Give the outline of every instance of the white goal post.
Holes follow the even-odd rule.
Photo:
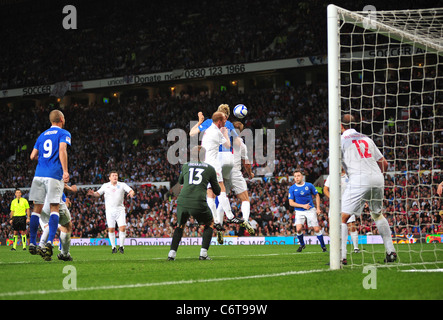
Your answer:
[[[353,12],[330,4],[327,9],[329,124],[329,158],[330,192],[329,216],[330,254],[330,269],[336,270],[341,268],[341,186],[341,175],[340,125],[342,114],[356,115],[362,132],[371,137],[388,160],[390,175],[388,181],[392,181],[393,199],[384,199],[395,204],[388,207],[393,231],[407,234],[409,230],[416,230],[414,224],[416,211],[412,204],[419,202],[420,227],[423,215],[427,220],[432,220],[432,205],[436,197],[434,175],[442,177],[443,121],[443,8],[412,10],[376,11],[373,7],[369,10]],[[416,247],[408,246],[407,259],[403,258],[402,262],[411,263],[413,254],[417,253],[424,264],[428,262],[425,257],[427,248],[422,245]],[[441,247],[433,246],[431,262],[441,262]],[[416,237],[419,243],[425,242],[425,235],[421,230]],[[397,197],[395,191],[398,187],[405,194]],[[417,180],[418,185],[415,189],[408,179]],[[371,256],[368,263],[379,261]],[[426,171],[431,175],[429,179],[425,178]]]

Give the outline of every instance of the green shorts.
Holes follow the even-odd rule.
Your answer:
[[[196,219],[200,225],[210,225],[213,219],[212,213],[210,210],[208,206],[204,207],[198,206],[200,207],[186,207],[179,205],[178,204],[177,209],[177,221],[179,226],[185,224],[190,217],[191,216],[195,218],[193,219]]]

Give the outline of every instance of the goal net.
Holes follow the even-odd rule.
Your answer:
[[[390,165],[385,176],[383,212],[389,223],[398,259],[393,265],[421,268],[442,267],[443,259],[443,198],[437,195],[437,186],[443,179],[442,169],[443,163],[443,8],[433,9],[390,11],[377,11],[373,6],[369,10],[353,12],[332,5],[328,6],[328,54],[329,84],[330,186],[331,192],[330,213],[331,269],[340,269],[340,225],[341,221],[340,186],[341,158],[340,141],[340,118],[346,114],[351,114],[356,118],[355,129],[372,138]],[[350,266],[384,263],[385,250],[368,208],[355,223],[359,236],[359,253],[355,253],[349,236],[347,261]]]

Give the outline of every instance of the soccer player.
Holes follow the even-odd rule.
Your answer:
[[[59,220],[59,207],[62,196],[65,183],[69,182],[67,145],[71,145],[71,134],[66,130],[62,128],[65,126],[65,118],[62,112],[58,110],[54,110],[50,112],[49,119],[52,125],[51,127],[40,135],[35,144],[29,159],[38,161],[35,173],[31,186],[29,200],[34,202],[33,211],[30,220],[30,241],[29,252],[34,255],[37,254],[36,247],[36,240],[40,216],[46,199],[50,205],[49,233],[47,242],[44,251],[45,255],[49,258],[53,255],[53,247],[52,243],[58,228]]]
[[[16,198],[11,202],[10,209],[10,222],[14,231],[14,239],[13,246],[11,251],[16,251],[16,249],[18,238],[18,232],[21,236],[23,250],[26,250],[27,239],[26,232],[26,226],[30,219],[30,207],[26,198],[22,198],[22,193],[20,189],[16,189],[15,194]]]
[[[240,139],[241,144],[239,150],[234,153],[234,165],[227,178],[224,176],[224,182],[227,190],[233,190],[241,202],[241,207],[242,217],[244,221],[244,225],[250,235],[254,235],[255,231],[249,223],[250,211],[250,203],[246,180],[245,179],[241,171],[242,163],[250,179],[254,178],[254,173],[252,172],[251,165],[247,156],[247,148],[244,142]],[[242,132],[245,126],[239,121],[232,123],[237,131]],[[219,219],[222,220],[224,212],[222,207],[220,205],[217,209],[217,214],[219,215]]]
[[[230,139],[228,135],[228,130],[225,126],[227,119],[226,115],[221,112],[215,112],[212,117],[212,124],[205,131],[202,140],[202,147],[204,147],[206,152],[206,158],[205,162],[211,165],[215,168],[218,180],[221,190],[219,197],[219,205],[221,205],[228,218],[228,223],[243,224],[243,219],[236,218],[232,212],[229,201],[226,194],[226,189],[224,183],[222,171],[222,164],[219,157],[219,149],[221,144],[225,149],[230,149],[231,145]],[[215,204],[216,196],[209,185],[207,199],[208,205],[213,215],[216,225],[218,242],[223,244],[222,231],[222,220],[221,222],[217,215],[216,202]]]
[[[69,252],[70,248],[70,245],[72,229],[71,215],[69,210],[70,202],[64,193],[63,194],[62,199],[60,203],[59,212],[60,219],[59,220],[58,230],[60,231],[60,235],[59,239],[61,243],[60,253],[56,256],[59,260],[68,261],[73,261],[72,257]],[[53,258],[45,256],[42,250],[45,242],[48,236],[49,230],[50,207],[48,202],[45,202],[41,214],[40,224],[42,229],[42,233],[39,246],[37,249],[37,253],[40,254],[45,261],[51,261]],[[66,184],[64,189],[75,193],[78,190],[76,185],[70,186]]]
[[[110,171],[109,178],[110,182],[104,184],[96,191],[89,189],[87,195],[93,196],[97,198],[104,194],[105,202],[106,217],[108,228],[108,233],[112,248],[112,253],[117,253],[115,241],[115,224],[117,223],[119,230],[119,235],[120,245],[118,249],[120,253],[124,254],[124,244],[126,237],[126,214],[124,204],[125,193],[128,193],[128,197],[133,198],[135,194],[134,190],[125,183],[118,181],[118,175],[117,171]]]
[[[342,118],[341,129],[342,134],[341,138],[342,164],[349,178],[349,180],[342,197],[342,223],[341,227],[342,237],[342,263],[347,265],[347,250],[346,246],[348,231],[347,223],[352,214],[360,216],[366,202],[367,202],[371,211],[371,215],[382,238],[386,251],[386,257],[385,262],[394,262],[398,258],[393,245],[390,228],[388,222],[382,213],[382,209],[384,189],[384,178],[383,173],[388,169],[388,163],[376,146],[372,139],[358,132],[352,128],[352,123],[355,123],[355,118],[351,115],[346,115]]]
[[[196,146],[191,151],[191,161],[183,165],[179,178],[179,183],[183,186],[177,201],[177,226],[174,232],[168,256],[168,260],[175,260],[177,251],[183,234],[183,230],[186,223],[190,216],[194,217],[199,223],[204,225],[204,229],[202,239],[202,246],[200,251],[199,260],[211,260],[208,255],[208,251],[213,233],[213,217],[207,203],[207,189],[209,184],[214,195],[219,195],[221,191],[216,171],[213,166],[203,161],[206,156],[206,150],[201,146]]]
[[[305,248],[305,244],[303,234],[303,227],[306,220],[308,227],[312,227],[320,243],[323,252],[327,251],[318,221],[317,215],[321,214],[320,201],[320,196],[316,188],[310,183],[304,181],[304,176],[301,170],[297,169],[294,172],[294,177],[295,183],[289,188],[289,205],[295,208],[295,223],[297,235],[300,245],[296,252],[301,252]],[[316,204],[314,207],[313,198],[314,195],[316,199]]]
[[[221,165],[221,173],[222,179],[229,178],[232,169],[234,165],[233,145],[240,146],[241,142],[233,125],[228,119],[230,114],[229,105],[223,104],[219,106],[217,111],[225,115],[225,120],[223,126],[226,126],[228,134],[229,146],[222,144],[219,145],[218,150],[218,160],[219,164],[211,163],[216,169]],[[215,198],[208,188],[207,202],[213,214],[217,233],[218,243],[223,244],[223,214],[217,212],[217,207],[215,202]],[[218,198],[219,202],[219,212],[225,212],[229,223],[244,224],[244,221],[235,217],[232,212],[228,197],[225,190],[225,186],[221,184],[222,192]],[[213,122],[212,118],[204,121],[204,115],[200,112],[198,113],[199,121],[190,131],[190,137],[202,132],[205,134],[207,129],[211,128]],[[212,154],[213,150],[215,150],[215,146],[211,146],[210,153]]]
[[[354,252],[359,254],[360,250],[358,246],[358,233],[357,228],[355,224],[356,219],[354,213],[348,220],[347,222],[350,236],[354,247]],[[342,169],[341,178],[341,188],[342,196],[344,191],[349,180],[349,179],[344,169]],[[330,187],[329,176],[328,176],[324,184],[324,193],[329,199],[330,197],[330,193],[329,191]]]

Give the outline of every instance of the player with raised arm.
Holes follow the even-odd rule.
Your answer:
[[[34,204],[33,210],[30,221],[30,241],[29,252],[34,255],[37,254],[36,247],[37,245],[36,240],[40,217],[44,203],[48,201],[50,205],[49,232],[47,242],[44,249],[44,253],[49,259],[53,254],[53,242],[59,223],[59,207],[62,196],[65,183],[69,182],[67,145],[71,145],[71,134],[66,130],[62,128],[65,126],[65,118],[62,112],[58,110],[54,110],[50,112],[49,119],[52,126],[38,137],[29,159],[38,161],[35,173],[31,186],[29,198]]]
[[[250,203],[247,185],[246,181],[242,173],[242,164],[251,180],[254,176],[247,154],[247,147],[244,142],[240,139],[241,144],[238,149],[235,146],[234,159],[234,165],[227,178],[224,176],[224,181],[226,190],[233,190],[241,202],[241,207],[242,217],[244,221],[244,226],[250,235],[254,235],[255,231],[249,223],[250,209]],[[242,132],[245,126],[239,121],[232,123],[238,132]],[[220,220],[223,219],[224,210],[220,205],[217,211]]]
[[[223,180],[229,177],[234,164],[233,145],[239,147],[241,142],[233,125],[228,119],[230,114],[230,110],[228,104],[221,104],[216,111],[225,115],[225,123],[224,125],[227,129],[230,144],[228,148],[222,144],[219,145],[218,153],[218,157],[221,167],[221,172]],[[226,213],[229,223],[243,224],[244,228],[246,226],[242,220],[235,217],[232,212],[229,200],[223,186],[222,187],[222,192],[218,198],[219,202],[218,211],[215,201],[216,201],[209,189],[207,200],[212,213],[213,212],[218,241],[221,245],[223,242],[223,213]],[[190,137],[194,136],[200,133],[205,133],[208,128],[210,128],[213,123],[213,119],[207,119],[205,122],[203,114],[199,111],[198,115],[199,121],[190,131]]]
[[[206,158],[206,150],[201,146],[196,146],[191,151],[191,161],[183,165],[179,178],[179,183],[183,186],[181,191],[177,200],[177,226],[174,232],[168,256],[168,260],[175,260],[177,251],[183,234],[183,230],[187,220],[192,216],[200,223],[204,225],[204,229],[202,239],[202,246],[200,252],[199,260],[211,260],[207,254],[210,244],[213,232],[213,216],[208,206],[206,198],[208,185],[210,185],[212,192],[216,195],[220,194],[221,188],[218,182],[216,171],[213,166],[202,160]]]
[[[349,178],[349,181],[343,193],[342,200],[342,223],[341,227],[342,239],[342,263],[347,265],[347,250],[346,246],[347,242],[348,230],[347,223],[352,214],[360,216],[366,202],[367,202],[371,211],[371,215],[382,238],[386,251],[386,255],[385,262],[394,262],[398,258],[393,245],[390,228],[388,222],[381,212],[383,203],[384,191],[384,178],[383,173],[387,171],[388,163],[376,146],[372,139],[352,128],[352,123],[355,123],[355,118],[351,115],[346,115],[342,117],[341,130],[342,133],[341,138],[342,164]]]
[[[358,233],[357,228],[355,223],[356,219],[355,215],[351,215],[347,222],[349,231],[354,248],[354,253],[359,253],[360,251],[359,247],[358,246]],[[341,178],[341,191],[343,195],[343,193],[349,180],[349,179],[344,169],[342,169]],[[326,197],[330,198],[330,190],[329,192],[330,187],[329,176],[328,176],[324,184],[324,190],[323,190]]]
[[[226,194],[226,189],[224,183],[222,171],[222,164],[219,157],[220,144],[225,148],[229,149],[231,145],[230,139],[228,135],[228,130],[225,126],[227,119],[225,114],[221,112],[215,112],[212,117],[212,124],[205,131],[202,140],[202,147],[204,147],[206,151],[206,158],[205,162],[211,165],[215,168],[219,184],[221,188],[221,192],[219,198],[219,205],[221,205],[228,218],[228,223],[242,224],[244,220],[235,217],[231,210],[229,200]],[[215,204],[216,197],[209,185],[208,189],[207,198],[208,205],[213,215],[216,224],[218,241],[219,243],[223,243],[222,226],[223,221],[219,220],[217,215],[216,202]]]
[[[135,194],[134,190],[125,183],[118,181],[118,175],[117,171],[110,171],[109,178],[110,182],[104,184],[96,191],[89,189],[87,195],[96,197],[97,198],[104,194],[105,202],[106,218],[108,229],[108,235],[111,243],[112,253],[117,253],[115,241],[115,226],[117,222],[119,229],[119,235],[120,245],[118,249],[120,253],[124,254],[124,244],[126,237],[126,214],[124,202],[125,193],[128,193],[128,197],[133,198]]]
[[[305,248],[305,244],[303,234],[303,227],[306,220],[308,226],[313,228],[316,235],[320,243],[323,252],[327,251],[318,221],[317,215],[321,214],[320,201],[320,196],[313,184],[304,181],[304,176],[301,170],[297,169],[294,172],[294,177],[295,183],[289,188],[289,205],[295,208],[295,223],[297,235],[300,245],[296,252],[301,252]],[[314,207],[313,198],[314,195],[316,200],[316,204]]]

